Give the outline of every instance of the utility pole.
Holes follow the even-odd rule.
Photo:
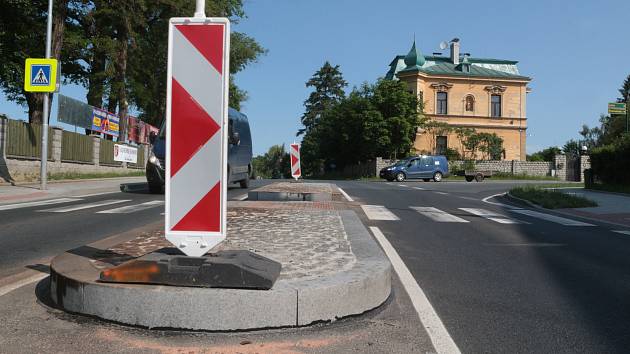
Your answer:
[[[41,190],[45,190],[47,181],[47,166],[48,144],[48,130],[49,104],[49,93],[45,92],[44,95],[43,105],[42,134],[41,162],[40,169],[40,186]],[[52,18],[53,0],[49,0],[48,9],[46,44],[46,49],[45,58],[49,59],[51,55]]]
[[[205,12],[205,0],[196,0],[196,7],[194,15],[194,17],[199,18],[204,18],[206,17]]]
[[[628,133],[630,132],[629,125],[629,119],[630,121],[629,114],[629,107],[628,107],[630,103],[630,89],[627,93],[626,100],[626,133]]]

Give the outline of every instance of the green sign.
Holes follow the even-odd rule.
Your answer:
[[[611,114],[626,114],[626,104],[624,103],[609,103],[608,106],[608,113]]]

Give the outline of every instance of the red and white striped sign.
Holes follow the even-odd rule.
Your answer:
[[[165,237],[188,256],[201,256],[225,239],[226,221],[226,192],[227,130],[230,22],[224,18],[171,18],[169,26],[167,89],[167,136],[165,204]]]
[[[290,148],[291,171],[291,176],[297,180],[301,175],[300,151],[300,145],[295,143],[294,143],[290,145]]]

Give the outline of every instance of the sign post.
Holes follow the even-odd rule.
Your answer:
[[[45,92],[43,100],[42,133],[41,139],[42,143],[40,162],[40,189],[46,190],[47,176],[48,135],[49,99],[48,93],[56,92],[57,88],[57,80],[58,68],[56,59],[50,59],[51,53],[51,45],[52,23],[53,0],[48,0],[48,10],[45,59],[41,59],[27,58],[25,65],[24,89],[28,92]]]
[[[165,233],[167,239],[187,255],[199,257],[224,240],[226,235],[227,153],[227,131],[230,23],[227,18],[204,18],[202,6],[192,18],[171,18],[169,26],[166,118],[167,122],[166,139],[167,143],[165,197]]]
[[[300,151],[300,145],[296,143],[294,143],[290,145],[291,173],[292,177],[297,181],[301,176],[301,172]]]

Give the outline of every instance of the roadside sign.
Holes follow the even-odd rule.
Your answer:
[[[296,143],[294,143],[290,145],[291,173],[292,177],[298,180],[301,176],[300,150],[300,145]]]
[[[138,148],[133,147],[124,145],[114,144],[114,160],[116,161],[132,163],[137,163]]]
[[[58,63],[56,59],[45,59],[27,58],[25,64],[24,90],[28,92],[55,92],[57,89],[57,81]]]
[[[626,114],[626,103],[609,103],[608,106],[608,113],[611,114]]]
[[[225,239],[226,230],[227,158],[227,132],[230,22],[225,18],[171,18],[169,25],[167,87],[166,175],[165,194],[165,237],[188,256],[201,256]]]

